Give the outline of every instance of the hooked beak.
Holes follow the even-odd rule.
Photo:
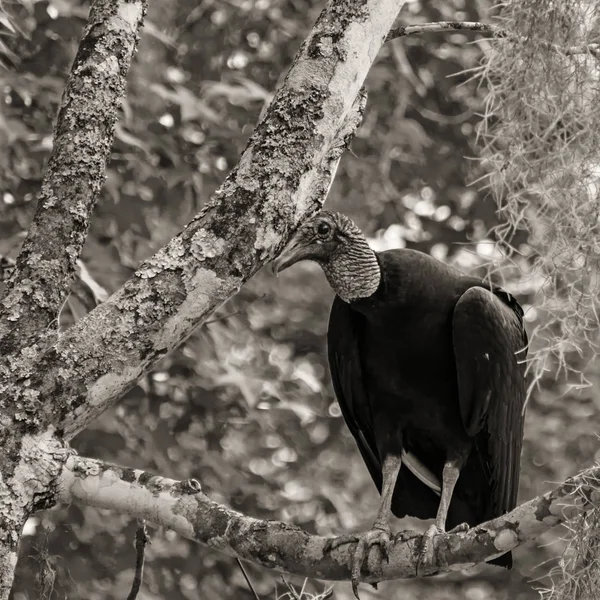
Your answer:
[[[271,270],[276,277],[280,272],[298,262],[305,259],[310,258],[312,253],[309,245],[307,245],[301,236],[295,236],[283,250],[280,254],[271,264]]]

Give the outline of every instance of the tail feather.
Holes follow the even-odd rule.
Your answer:
[[[490,564],[508,569],[512,569],[513,563],[512,552],[508,552],[493,559],[486,561],[489,565]]]

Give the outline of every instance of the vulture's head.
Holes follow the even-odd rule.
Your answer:
[[[345,248],[350,247],[353,241],[364,237],[362,233],[350,219],[341,213],[326,211],[322,211],[307,222],[303,223],[279,256],[273,263],[273,271],[277,274],[285,269],[302,260],[311,260],[324,265],[337,253],[343,252]]]
[[[379,265],[375,254],[370,248],[363,234],[351,219],[338,212],[323,211],[301,225],[290,241],[272,265],[273,271],[276,274],[302,260],[311,260],[320,264],[324,271],[331,286],[341,298],[348,301],[370,295],[377,289],[380,279]]]

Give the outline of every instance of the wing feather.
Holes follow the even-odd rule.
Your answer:
[[[490,476],[492,488],[492,516],[499,516],[515,507],[517,499],[524,416],[523,411],[526,396],[524,360],[526,356],[527,338],[522,322],[523,311],[514,298],[500,288],[487,289],[480,287],[474,287],[467,290],[458,300],[453,317],[453,341],[457,370],[461,416],[467,433],[475,439],[475,446],[485,464]]]
[[[360,353],[359,345],[363,317],[354,311],[336,295],[331,311],[327,339],[329,364],[334,390],[346,423],[355,439],[364,461],[377,487],[381,492],[381,466],[373,429],[369,400],[362,381]]]

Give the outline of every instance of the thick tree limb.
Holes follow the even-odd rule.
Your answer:
[[[332,551],[327,550],[327,538],[310,535],[298,528],[282,522],[258,520],[241,514],[211,500],[201,492],[199,484],[194,480],[179,482],[137,470],[118,467],[93,459],[71,456],[63,469],[58,489],[58,499],[63,502],[76,502],[96,507],[113,509],[173,530],[184,537],[237,557],[283,572],[330,580],[350,580],[348,565],[352,545],[344,545]],[[484,561],[536,538],[542,533],[580,513],[595,507],[600,499],[600,467],[593,467],[571,478],[553,490],[518,507],[508,514],[463,533],[436,536],[433,541],[433,564],[418,567],[420,575],[451,570]],[[384,564],[381,571],[371,560],[364,572],[364,581],[372,582],[416,576],[416,557],[420,548],[421,534],[405,532],[410,534],[398,537],[391,550],[389,564]]]
[[[321,207],[341,156],[362,117],[365,100],[360,88],[380,47],[403,2],[396,0],[330,0],[304,45],[238,164],[199,216],[155,256],[142,265],[129,282],[52,344],[50,338],[42,355],[35,340],[27,339],[22,346],[18,338],[38,330],[42,335],[62,293],[49,293],[45,286],[65,283],[80,248],[91,206],[84,201],[85,194],[94,194],[102,174],[92,158],[92,176],[82,175],[86,191],[68,201],[55,191],[43,191],[39,219],[29,239],[36,241],[37,229],[49,239],[57,236],[55,230],[41,232],[41,224],[51,225],[62,218],[79,228],[62,254],[54,247],[26,246],[15,279],[14,289],[0,306],[10,330],[28,310],[33,319],[3,346],[0,373],[0,600],[8,597],[20,531],[25,519],[52,491],[64,457],[54,457],[43,474],[34,476],[29,471],[45,464],[25,451],[27,440],[48,437],[60,446],[115,402],[148,369],[180,343],[219,305],[233,295],[265,262],[270,261],[302,220]],[[142,15],[139,1],[110,3],[99,0],[99,6],[124,10],[130,18],[104,23],[114,33],[133,32],[130,26]],[[99,68],[112,69],[115,61],[84,63],[89,56],[83,51],[80,75]],[[92,25],[85,39],[90,39],[89,53],[93,54],[101,44],[101,25]],[[35,258],[45,265],[40,271],[26,271],[26,265]],[[124,37],[122,53],[133,52],[133,46]],[[58,181],[64,183],[78,174],[72,169]],[[70,167],[85,170],[91,165],[69,162]],[[37,306],[25,297],[38,291]],[[101,51],[112,57],[108,47]],[[59,234],[68,232],[57,225]]]
[[[17,531],[13,528],[4,529],[5,535],[2,537],[15,537],[17,541],[13,542],[5,539],[0,540],[0,600],[8,599],[14,578],[14,571],[17,565],[18,551],[18,541],[20,538],[20,534],[22,527],[22,523]],[[6,527],[4,522],[0,521],[0,527]]]
[[[56,318],[69,290],[69,285],[88,230],[89,220],[104,180],[105,165],[113,143],[114,129],[130,63],[137,45],[138,33],[148,0],[95,0],[63,96],[56,124],[52,151],[38,198],[37,210],[17,261],[15,271],[9,282],[7,295],[0,303],[0,356],[7,356],[44,336],[47,328]]]
[[[396,0],[331,1],[319,18],[238,164],[200,215],[156,255],[144,263],[129,282],[67,332],[35,362],[35,369],[20,357],[8,364],[5,389],[0,385],[0,398],[15,398],[41,423],[54,423],[67,440],[114,403],[148,369],[191,334],[194,328],[240,288],[262,265],[271,260],[303,219],[320,209],[347,134],[355,128],[361,112],[355,99],[383,40],[403,3]]]
[[[56,484],[64,462],[71,451],[62,442],[55,438],[51,429],[41,434],[24,436],[19,440],[17,452],[13,460],[3,459],[0,481],[0,600],[4,600],[9,597],[14,571],[17,561],[18,544],[24,523],[31,512],[54,502]]]

